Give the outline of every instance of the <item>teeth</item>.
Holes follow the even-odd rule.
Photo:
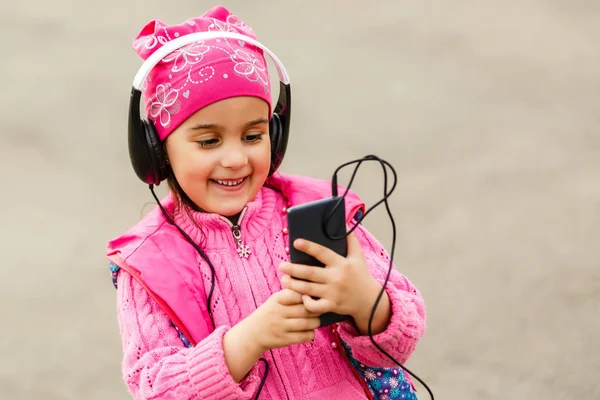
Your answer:
[[[234,186],[238,185],[243,182],[243,180],[246,178],[243,178],[236,181],[227,181],[215,180],[218,184],[226,186]]]

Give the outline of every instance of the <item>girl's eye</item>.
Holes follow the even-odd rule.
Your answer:
[[[261,141],[263,137],[264,133],[259,133],[255,134],[250,134],[245,136],[244,139],[245,141],[250,142],[254,142]]]
[[[205,148],[209,148],[214,146],[218,143],[218,139],[214,138],[211,138],[213,139],[209,139],[200,141],[197,142],[200,147]]]

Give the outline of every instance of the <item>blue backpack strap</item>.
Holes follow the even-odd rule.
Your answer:
[[[362,224],[361,219],[363,216],[363,210],[361,209],[359,209],[355,214],[353,218],[354,220],[360,224]]]
[[[351,349],[346,343],[342,341],[343,350],[351,365],[358,373],[371,394],[373,399],[404,400],[418,400],[413,386],[410,381],[406,378],[406,374],[400,366],[390,367],[371,367],[363,364],[353,357]]]
[[[190,341],[178,327],[172,322],[171,323],[171,324],[175,329],[178,333],[180,339],[185,347],[188,348],[193,347],[193,346]]]
[[[120,267],[115,264],[111,262],[109,264],[109,268],[111,273],[112,281],[115,288],[116,290],[117,286],[117,281],[118,273],[120,269]]]

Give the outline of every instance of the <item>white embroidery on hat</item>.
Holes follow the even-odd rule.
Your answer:
[[[215,71],[213,67],[209,65],[202,68],[198,71],[193,71],[198,73],[196,75],[200,76],[200,80],[196,81],[192,79],[192,71],[191,67],[188,73],[188,81],[194,84],[203,83],[214,77],[215,73]]]
[[[257,57],[253,52],[254,46],[248,46],[244,41],[236,41],[230,43],[226,38],[215,40],[219,45],[208,45],[202,40],[177,49],[162,59],[162,63],[172,63],[168,78],[173,82],[181,83],[175,89],[171,83],[161,84],[156,87],[156,100],[150,105],[150,116],[159,121],[163,127],[167,127],[171,121],[171,115],[180,111],[181,101],[186,101],[190,96],[190,87],[185,89],[188,84],[203,84],[215,76],[215,70],[211,64],[194,71],[194,65],[201,63],[209,52],[213,49],[226,53],[234,63],[233,69],[234,73],[262,86],[266,95],[269,93],[269,79],[266,64],[261,57]],[[238,32],[253,35],[252,29],[232,13],[225,22],[210,17],[211,23],[208,27],[209,31]],[[143,46],[150,50],[159,44],[163,45],[171,39],[167,30],[163,27],[165,37],[156,35],[142,38],[135,42],[136,49]],[[231,76],[224,72],[220,79],[227,79]],[[183,97],[179,99],[179,92],[185,90]],[[194,21],[185,21],[190,25],[194,25]]]
[[[152,102],[150,109],[150,116],[156,120],[158,119],[163,127],[167,127],[171,121],[171,114],[174,114],[178,112],[180,108],[180,103],[178,99],[178,95],[179,93],[177,89],[173,89],[169,83],[165,84],[166,85],[160,84],[156,87],[156,101]]]
[[[218,20],[214,18],[208,18],[213,22],[212,24],[208,26],[208,30],[211,31],[217,31],[232,32],[239,33],[232,25],[227,22],[225,22]]]
[[[162,36],[145,36],[135,40],[133,45],[136,50],[140,49],[141,47],[145,47],[145,49],[152,49],[158,45],[159,42],[162,46],[168,42],[168,39]]]
[[[244,76],[252,82],[256,82],[260,81],[263,85],[267,85],[268,81],[268,76],[266,67],[260,59],[242,50],[234,50],[234,54],[231,55],[231,60],[235,62],[234,71],[240,75]]]
[[[228,23],[232,26],[247,32],[247,33],[254,34],[253,30],[233,13],[231,13],[226,17],[226,22]]]
[[[193,43],[180,48],[174,51],[163,58],[161,62],[168,63],[174,60],[171,72],[180,72],[189,65],[193,65],[203,61],[204,55],[210,51],[210,46],[205,45],[203,41]]]

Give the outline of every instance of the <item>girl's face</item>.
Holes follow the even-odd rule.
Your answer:
[[[166,141],[166,149],[170,165],[181,188],[194,203],[203,211],[230,217],[237,215],[249,201],[253,200],[267,178],[270,167],[271,151],[269,136],[269,107],[265,101],[254,97],[235,97],[214,103],[201,109],[191,116],[169,135]]]

